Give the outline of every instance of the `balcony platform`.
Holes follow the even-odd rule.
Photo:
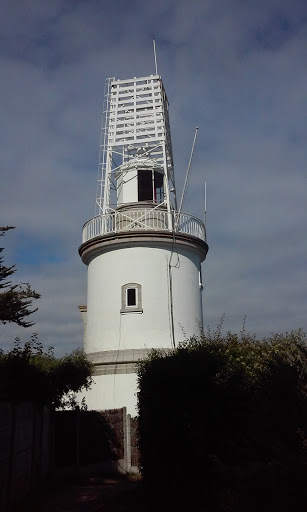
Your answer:
[[[126,205],[110,213],[97,216],[91,219],[84,224],[82,234],[82,245],[95,237],[102,237],[114,234],[137,232],[163,232],[185,234],[189,236],[194,237],[206,243],[206,231],[204,223],[195,217],[185,213],[179,213],[175,211],[170,212],[164,207],[140,207],[139,203],[135,205]]]

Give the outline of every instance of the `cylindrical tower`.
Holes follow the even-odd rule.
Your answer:
[[[84,350],[95,365],[94,385],[85,395],[89,409],[106,409],[126,406],[129,413],[136,414],[136,384],[135,363],[146,355],[153,348],[171,349],[183,339],[200,332],[202,325],[202,293],[201,263],[205,259],[208,249],[204,224],[196,218],[177,211],[176,193],[168,113],[168,104],[161,77],[155,76],[125,80],[108,79],[107,83],[101,144],[101,153],[97,200],[98,214],[84,225],[82,244],[79,249],[82,260],[88,267],[88,284],[87,307],[80,307],[84,321]]]

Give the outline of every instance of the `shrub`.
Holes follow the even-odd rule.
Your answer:
[[[83,350],[77,350],[61,358],[55,358],[52,347],[44,351],[42,344],[37,341],[37,336],[33,335],[30,341],[22,347],[17,339],[12,350],[6,353],[0,351],[0,399],[14,401],[31,401],[40,404],[46,404],[61,407],[69,405],[75,406],[75,393],[84,387],[87,389],[91,386],[92,364],[87,360]]]
[[[306,334],[301,330],[283,334],[278,334],[266,339],[259,340],[242,332],[241,336],[229,332],[223,337],[219,331],[190,339],[171,352],[153,351],[148,359],[138,364],[139,445],[141,454],[141,465],[145,483],[162,486],[169,492],[172,488],[179,496],[186,490],[189,494],[193,488],[201,489],[203,495],[214,496],[217,481],[216,474],[220,465],[228,466],[247,465],[251,460],[267,464],[271,461],[282,460],[293,454],[302,453],[306,422],[306,365],[307,357]]]

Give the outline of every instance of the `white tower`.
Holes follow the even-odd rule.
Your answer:
[[[146,356],[152,348],[170,349],[186,337],[199,333],[202,326],[202,298],[201,262],[205,259],[208,249],[204,224],[195,217],[177,211],[177,205],[167,99],[161,78],[158,74],[146,77],[123,80],[107,79],[106,87],[97,194],[97,216],[85,223],[79,252],[83,262],[88,266],[88,284],[87,307],[80,307],[85,326],[84,345],[85,352],[95,365],[95,384],[85,396],[89,409],[106,409],[126,406],[129,413],[136,414],[136,385],[135,362]]]

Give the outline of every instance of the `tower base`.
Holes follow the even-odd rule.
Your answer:
[[[137,406],[137,376],[135,372],[131,373],[94,375],[93,379],[93,383],[90,389],[78,393],[78,400],[81,401],[84,397],[88,410],[100,410],[117,409],[125,407],[127,408],[127,413],[134,417],[138,415]]]

